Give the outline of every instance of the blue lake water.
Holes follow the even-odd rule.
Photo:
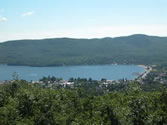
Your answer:
[[[36,67],[18,66],[14,66],[0,65],[0,80],[9,80],[13,79],[12,76],[15,71],[18,75],[20,80],[21,79],[28,80],[28,81],[33,80],[38,80],[44,76],[51,76],[60,77],[66,80],[67,80],[72,77],[76,78],[80,77],[81,78],[90,78],[90,77],[95,80],[101,80],[101,78],[105,78],[109,80],[116,80],[124,78],[126,78],[129,80],[135,79],[137,76],[133,74],[137,72],[140,73],[142,73],[146,70],[142,67],[141,67],[134,65],[99,65],[81,66],[71,66],[53,67]]]

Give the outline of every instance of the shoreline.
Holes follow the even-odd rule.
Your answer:
[[[141,67],[145,69],[145,72],[138,76],[137,79],[138,80],[143,79],[152,71],[152,67],[150,66],[143,65],[139,65],[137,66]]]
[[[23,67],[21,66],[30,67],[62,67],[77,66],[97,66],[112,65],[116,65],[114,66],[121,65],[134,66],[138,66],[143,68],[146,69],[149,67],[150,66],[148,66],[141,64],[123,64],[119,63],[121,64],[116,63],[113,63],[109,64],[79,64],[65,65],[26,65],[22,64],[24,65],[20,64],[16,65],[18,64],[0,64],[0,65],[9,66],[14,66]]]

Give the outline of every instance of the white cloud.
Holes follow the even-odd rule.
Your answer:
[[[6,17],[0,16],[0,22],[6,22],[8,19]]]
[[[32,11],[28,12],[26,12],[22,14],[22,17],[29,16],[31,16],[35,13]]]

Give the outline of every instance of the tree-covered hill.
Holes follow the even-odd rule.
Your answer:
[[[94,39],[83,39],[61,38],[48,39],[36,40],[22,40],[8,41],[0,44],[0,64],[18,65],[39,66],[50,66],[67,65],[102,64],[120,63],[121,64],[161,64],[167,62],[167,37],[160,37],[137,34],[129,36],[122,37],[108,38]]]

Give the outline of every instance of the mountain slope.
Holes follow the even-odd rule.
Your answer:
[[[48,66],[69,65],[92,64],[109,64],[113,63],[128,64],[150,64],[167,63],[167,38],[165,37],[148,36],[146,35],[136,34],[131,36],[111,38],[93,39],[82,39],[60,38],[51,39],[35,40],[18,40],[5,42],[0,44],[0,64],[18,65],[39,66]]]

